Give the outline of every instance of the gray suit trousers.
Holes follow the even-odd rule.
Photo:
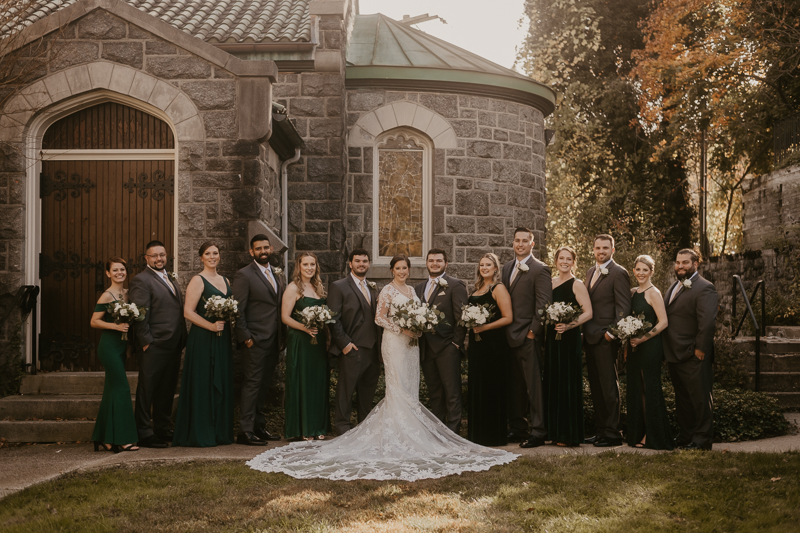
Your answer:
[[[240,401],[240,433],[253,432],[256,428],[265,429],[266,420],[264,408],[268,391],[272,381],[275,369],[279,360],[278,340],[276,339],[267,349],[254,344],[251,348],[243,347],[242,357],[243,379]]]
[[[377,385],[380,373],[380,367],[375,348],[359,347],[346,354],[342,353],[338,357],[338,378],[335,402],[335,427],[338,436],[350,430],[352,426],[350,421],[352,409],[352,398],[355,391],[357,395],[357,418],[359,423],[363,421],[372,409]]]
[[[694,356],[683,362],[668,364],[670,376],[675,390],[676,413],[679,430],[678,441],[684,443],[693,442],[702,447],[710,447],[713,440],[713,404],[711,388],[712,377],[711,368],[714,354],[708,353],[702,362]]]
[[[587,370],[595,416],[595,420],[597,435],[603,438],[612,438],[617,439],[621,437],[619,428],[621,407],[617,366],[617,360],[618,342],[602,339],[598,344],[584,344],[585,355],[587,364]]]
[[[522,345],[511,348],[512,360],[512,375],[508,407],[509,425],[511,432],[519,434],[528,434],[532,437],[544,438],[547,434],[544,416],[545,412],[542,390],[542,380],[543,350],[539,335],[534,339],[525,338]],[[525,419],[526,414],[529,417],[527,423]]]
[[[135,418],[139,440],[143,440],[155,434],[164,435],[171,431],[171,420],[174,398],[178,381],[182,349],[167,349],[151,344],[146,352],[137,352],[139,364],[139,371],[135,405]]]
[[[450,429],[455,433],[459,434],[462,417],[461,364],[461,353],[454,345],[450,344],[442,352],[433,352],[431,347],[427,344],[425,358],[421,363],[421,369],[425,379],[431,406],[431,412]]]

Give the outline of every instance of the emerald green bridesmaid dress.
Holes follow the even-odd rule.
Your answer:
[[[305,332],[289,328],[287,340],[285,410],[286,438],[315,437],[327,434],[329,427],[329,374],[325,335],[321,332],[317,335],[318,345],[311,344],[311,337]],[[299,312],[307,307],[326,304],[326,299],[320,299],[303,296],[295,303],[294,312]]]
[[[138,438],[132,403],[131,393],[125,369],[125,361],[128,341],[122,339],[122,332],[114,330],[102,330],[98,350],[98,355],[105,371],[105,377],[103,394],[92,437],[93,441],[114,445],[124,445],[137,443]],[[104,312],[103,321],[108,322],[114,321],[107,309],[108,304],[97,304],[94,312]],[[120,300],[114,300],[112,304]]]
[[[230,444],[234,441],[233,423],[234,403],[234,389],[232,363],[231,326],[228,322],[220,335],[199,326],[192,325],[189,332],[184,360],[173,445],[191,447],[209,447]],[[195,310],[201,317],[206,318],[204,307],[207,299],[212,296],[232,297],[232,292],[226,278],[226,290],[224,294],[201,275],[204,285],[204,290]]]

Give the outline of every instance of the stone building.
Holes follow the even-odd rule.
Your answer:
[[[164,241],[182,283],[200,268],[195,252],[202,241],[215,240],[223,253],[222,271],[229,276],[248,260],[247,241],[256,232],[267,232],[286,259],[305,249],[318,254],[326,281],[343,275],[347,251],[360,246],[373,251],[373,278],[389,275],[383,268],[397,251],[411,254],[415,277],[421,277],[425,249],[435,246],[449,251],[452,274],[471,280],[479,256],[490,250],[509,260],[514,226],[525,225],[534,229],[538,253],[545,247],[545,118],[554,108],[555,94],[544,85],[383,15],[358,15],[351,0],[239,0],[233,1],[69,0],[58,4],[43,0],[28,13],[10,51],[25,74],[5,84],[0,115],[0,293],[13,293],[22,285],[42,286],[37,332],[27,322],[24,344],[31,362],[31,339],[38,338],[41,368],[100,369],[94,353],[97,334],[87,327],[92,308],[104,282],[102,261],[110,255],[123,255],[134,273],[141,268],[143,243],[155,238]]]

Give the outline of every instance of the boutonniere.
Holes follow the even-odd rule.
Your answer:
[[[680,282],[683,286],[683,288],[687,290],[691,289],[692,285],[692,283],[690,279],[685,279]]]
[[[607,267],[601,267],[600,270],[600,274],[603,276],[607,276],[609,273],[609,271]]]
[[[372,289],[377,290],[377,283],[372,281],[367,281],[367,285]]]
[[[283,269],[279,267],[273,267],[272,270],[275,275],[280,275],[283,273]]]
[[[177,281],[178,275],[178,273],[174,271],[173,272],[169,272],[168,275],[173,281]]]
[[[438,278],[436,282],[439,288],[440,287],[442,289],[446,289],[449,285],[447,281],[443,278]]]
[[[529,271],[529,266],[523,263],[519,263],[518,268],[520,272],[524,273]]]

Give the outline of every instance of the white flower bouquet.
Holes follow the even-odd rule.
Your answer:
[[[576,307],[566,302],[555,302],[542,309],[539,310],[540,320],[544,325],[568,324],[577,319],[583,312],[580,306]],[[555,340],[561,340],[562,334],[557,331]]]
[[[225,298],[220,296],[214,295],[205,300],[206,317],[211,320],[215,321],[219,320],[231,322],[231,327],[235,327],[235,319],[239,314],[238,305],[238,301],[233,298]],[[218,331],[216,336],[221,336],[222,331]]]
[[[610,332],[624,343],[629,341],[632,337],[639,337],[647,333],[654,325],[645,320],[644,314],[627,316],[616,323],[617,324],[609,328]],[[633,351],[636,351],[634,346]]]
[[[120,323],[130,324],[135,321],[141,321],[145,319],[146,307],[139,307],[134,303],[128,303],[120,301],[116,301],[108,304],[107,309],[116,324],[122,324]],[[128,340],[127,332],[122,332],[121,340]]]
[[[402,303],[391,303],[388,315],[391,320],[402,329],[407,329],[417,335],[426,332],[433,332],[435,328],[444,317],[444,313],[440,312],[435,305],[431,306],[423,303],[417,303],[413,300],[408,300]],[[410,346],[418,346],[418,337],[413,337],[410,342]]]
[[[477,326],[486,324],[492,314],[495,305],[486,303],[488,304],[476,305],[470,305],[468,304],[462,305],[462,311],[461,318],[457,324],[472,329]],[[481,341],[480,335],[475,331],[474,336],[475,341]]]
[[[302,310],[294,313],[295,317],[308,328],[322,329],[327,324],[335,322],[336,313],[330,309],[327,305],[308,306]],[[318,341],[316,337],[312,335],[310,344],[317,345]]]

